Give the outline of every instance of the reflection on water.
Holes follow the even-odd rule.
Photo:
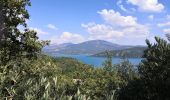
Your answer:
[[[52,54],[53,56],[58,57],[69,57],[74,58],[85,63],[86,64],[88,64],[98,67],[102,66],[102,63],[107,59],[104,57],[94,57],[87,55],[82,55],[84,54],[78,55],[73,55],[59,54]],[[137,65],[141,62],[142,58],[128,58],[128,59],[133,65]],[[123,60],[120,58],[112,58],[113,64],[117,64],[121,62]]]

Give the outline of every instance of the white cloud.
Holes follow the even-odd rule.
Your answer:
[[[48,24],[47,26],[49,29],[58,30],[58,29],[55,25],[51,24]]]
[[[111,40],[117,43],[117,42],[130,41],[136,41],[136,43],[140,41],[144,41],[150,34],[149,34],[150,32],[148,26],[143,25],[137,22],[137,18],[132,16],[123,16],[118,12],[113,11],[115,10],[107,10],[105,9],[99,12],[98,12],[102,17],[105,20],[106,24],[98,24],[94,23],[82,24],[82,27],[84,27],[90,35],[89,37],[93,39],[98,39]],[[123,40],[124,39],[126,40]]]
[[[86,28],[87,32],[91,34],[90,35],[91,38],[102,39],[102,38],[107,40],[108,39],[120,38],[124,37],[133,38],[146,38],[149,34],[149,28],[145,27],[147,26],[139,25],[135,27],[126,27],[125,29],[125,27],[121,29],[115,29],[111,26],[103,24],[88,23],[87,25],[83,24],[82,23],[82,27]]]
[[[166,16],[167,20],[170,20],[170,15],[168,15]]]
[[[129,37],[134,38],[144,38],[145,39],[148,35],[149,37],[149,34],[150,32],[148,27],[143,25],[137,25],[133,27],[127,27],[122,30],[123,31],[125,35],[123,35]]]
[[[132,13],[133,12],[136,12],[136,9],[135,8],[131,8]]]
[[[102,17],[108,24],[112,25],[113,28],[117,30],[123,31],[124,34],[132,35],[131,34],[138,36],[142,36],[145,35],[149,33],[149,28],[147,26],[140,24],[137,22],[137,18],[132,16],[123,16],[118,12],[113,11],[115,10],[107,10],[105,9],[103,10],[99,12],[98,12]]]
[[[133,5],[137,6],[140,11],[151,12],[162,12],[164,8],[164,5],[158,2],[158,0],[128,0],[127,2]]]
[[[154,15],[150,15],[147,17],[151,20],[155,19],[154,18]]]
[[[118,0],[117,2],[117,6],[118,5],[122,4],[122,0]]]
[[[79,34],[72,33],[68,32],[64,32],[59,36],[51,37],[50,41],[51,39],[51,43],[55,43],[59,44],[64,43],[70,43],[68,42],[75,43],[79,43],[84,41],[85,40],[84,37]]]
[[[124,11],[124,12],[128,12],[128,10],[122,5],[120,5],[120,9]]]
[[[89,39],[106,39],[104,40],[113,39],[115,37],[122,37],[123,35],[123,33],[119,31],[114,30],[111,26],[109,26],[102,24],[88,23],[87,25],[83,24],[82,23],[82,27],[86,28],[89,34],[90,34]]]
[[[164,22],[166,23],[160,23],[156,25],[159,27],[163,27],[170,26],[170,22]]]
[[[38,35],[48,35],[49,33],[42,30],[42,29],[30,27],[30,29],[36,31]]]
[[[167,15],[165,16],[166,18],[166,22],[158,23],[157,26],[160,27],[169,27],[170,25],[170,15]],[[165,18],[164,18],[164,19],[165,19]]]
[[[129,12],[124,6],[122,3],[122,0],[118,0],[117,3],[117,4],[120,8],[121,10],[125,12]]]
[[[170,28],[169,29],[165,29],[162,31],[166,34],[170,34]]]
[[[106,22],[114,26],[125,27],[129,26],[133,26],[137,25],[136,20],[137,22],[137,18],[130,16],[120,16],[122,15],[118,12],[113,11],[115,10],[108,10],[104,9],[104,10],[98,12]]]

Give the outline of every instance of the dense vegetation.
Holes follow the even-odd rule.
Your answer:
[[[0,3],[0,70],[0,99],[3,100],[169,100],[170,86],[170,43],[162,39],[155,37],[156,43],[152,44],[147,40],[146,42],[148,46],[144,53],[143,57],[145,58],[142,62],[137,68],[132,65],[128,60],[124,59],[120,64],[114,65],[112,63],[111,57],[108,53],[108,58],[103,64],[103,68],[96,68],[82,63],[74,59],[66,58],[53,58],[42,54],[41,50],[44,45],[48,44],[48,41],[39,41],[36,33],[28,28],[25,22],[29,19],[29,15],[25,7],[30,5],[30,0],[1,0]],[[17,27],[20,25],[25,29],[21,32]],[[169,35],[166,36],[170,39]]]
[[[99,53],[98,53],[92,56],[103,57],[107,57],[107,52],[110,52],[108,53],[114,57],[123,57],[127,58],[125,57],[130,58],[141,58],[143,56],[144,52],[144,50],[147,48],[145,47],[133,47],[128,49],[118,50],[107,51]]]

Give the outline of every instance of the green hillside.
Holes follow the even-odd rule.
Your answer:
[[[108,53],[114,57],[118,57],[133,58],[141,58],[143,56],[144,52],[144,50],[147,48],[145,47],[134,47],[132,48],[120,50],[115,50],[102,52],[94,55],[92,56],[101,57],[105,57],[109,54]]]

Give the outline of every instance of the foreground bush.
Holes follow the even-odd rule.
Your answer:
[[[170,67],[170,43],[160,38],[156,37],[155,36],[156,43],[152,44],[147,40],[146,42],[148,46],[147,50],[145,50],[144,55],[144,59],[138,68],[139,74],[139,78],[135,80],[129,82],[127,86],[121,89],[119,96],[119,99],[122,100],[169,100],[170,98],[170,94],[169,96],[170,90]]]

